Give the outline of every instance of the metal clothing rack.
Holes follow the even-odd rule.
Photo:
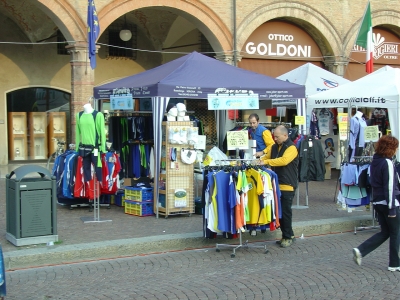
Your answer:
[[[375,224],[374,205],[370,202],[369,206],[372,214],[372,225],[370,226],[363,226],[361,223],[361,226],[354,226],[354,234],[357,234],[357,230],[361,230],[374,229],[378,228],[381,226],[376,226]],[[353,155],[351,163],[350,161],[349,164],[370,164],[372,161],[373,156],[354,156]],[[371,199],[372,197],[372,192],[371,194]]]
[[[279,125],[284,125],[284,126],[289,128],[293,125],[291,123],[283,122],[260,122],[257,124],[264,125],[274,127],[278,126]],[[245,125],[250,126],[249,123],[250,122],[235,122],[235,125],[241,126],[239,125]]]
[[[94,179],[94,190],[93,209],[93,213],[94,213],[93,217],[81,217],[81,220],[85,223],[92,223],[109,222],[113,220],[100,219],[100,192],[98,189],[98,183],[96,174],[95,171],[93,175]]]
[[[228,247],[233,248],[233,252],[231,254],[231,258],[235,257],[236,250],[243,247],[250,248],[262,248],[266,251],[263,253],[267,254],[269,251],[266,246],[266,244],[262,245],[249,245],[247,239],[243,244],[242,236],[242,232],[240,229],[238,233],[239,235],[239,244],[221,244],[217,243],[216,246],[216,252],[220,252],[220,248],[218,247]],[[243,162],[249,161],[253,161],[253,159],[225,159],[223,160],[216,160],[216,163],[220,163],[224,161],[233,161],[237,162],[237,166]]]
[[[109,111],[109,113],[108,113],[110,117],[117,116],[128,116],[126,117],[139,115],[146,114],[153,114],[153,112],[151,111],[135,111],[127,110],[125,111]]]

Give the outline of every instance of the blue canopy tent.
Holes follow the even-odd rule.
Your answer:
[[[94,98],[99,99],[109,99],[111,95],[117,94],[120,89],[130,92],[134,98],[152,98],[154,132],[155,174],[160,173],[160,167],[158,163],[161,157],[161,125],[168,102],[170,98],[201,99],[207,99],[207,95],[224,90],[249,90],[258,95],[260,100],[275,99],[305,99],[305,87],[239,68],[214,59],[197,52],[193,52],[155,68],[99,86],[94,88]],[[158,176],[156,174],[153,188],[158,191]],[[158,193],[155,193],[156,200],[158,208]],[[225,128],[219,128],[223,133]]]

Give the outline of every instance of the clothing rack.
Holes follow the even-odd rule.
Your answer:
[[[100,195],[99,186],[97,178],[95,171],[93,175],[94,179],[94,190],[93,209],[93,213],[94,213],[93,217],[81,217],[81,220],[85,223],[92,223],[109,222],[113,220],[104,219],[100,219]]]
[[[153,114],[153,112],[151,111],[135,111],[127,110],[125,111],[109,111],[109,117],[118,116],[128,116],[126,117],[139,115],[146,114]]]
[[[363,226],[362,223],[360,227],[355,226],[354,230],[354,234],[357,234],[357,230],[362,230],[375,229],[380,227],[375,225],[374,206],[370,200],[370,204],[369,204],[372,215],[372,225],[370,226]],[[353,156],[353,161],[348,163],[353,164],[362,165],[369,164],[372,162],[373,156]],[[371,193],[371,200],[372,198],[372,191]]]
[[[239,244],[221,244],[217,243],[216,246],[216,252],[220,252],[220,248],[218,247],[228,247],[233,248],[233,252],[231,254],[231,258],[234,258],[236,250],[243,247],[250,248],[264,248],[265,252],[263,253],[267,254],[269,251],[266,246],[266,244],[262,245],[249,245],[247,240],[243,243],[242,235],[242,231],[240,229],[239,231]],[[233,161],[237,162],[237,165],[247,161],[253,161],[253,159],[224,159],[222,160],[216,160],[216,163],[221,163],[224,161]]]
[[[291,128],[292,124],[291,123],[283,122],[259,122],[259,124],[264,126],[275,127],[279,125],[282,125],[288,128]],[[250,126],[248,122],[235,122],[235,125],[241,126],[239,125],[245,125]]]
[[[348,163],[355,164],[370,164],[372,162],[373,156],[353,156],[353,161],[352,161]]]

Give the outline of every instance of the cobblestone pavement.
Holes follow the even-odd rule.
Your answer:
[[[180,234],[198,232],[202,230],[202,215],[192,215],[190,218],[185,215],[177,216],[172,216],[167,219],[162,217],[158,218],[152,217],[137,217],[125,214],[123,207],[119,207],[112,205],[110,209],[101,206],[100,213],[100,219],[112,220],[112,222],[96,223],[83,223],[80,217],[93,217],[93,213],[89,211],[87,207],[77,208],[71,210],[65,206],[57,205],[57,231],[60,243],[56,246],[81,244],[106,241],[163,235],[168,234]],[[351,213],[341,210],[337,211],[337,206],[333,200],[335,195],[337,179],[339,172],[333,169],[332,174],[332,179],[321,182],[309,182],[309,207],[306,209],[293,209],[293,222],[304,221],[309,221],[365,215],[371,215],[362,207],[358,210]],[[18,249],[41,247],[46,246],[25,246],[17,247],[10,243],[6,239],[6,217],[5,208],[6,202],[5,183],[5,179],[0,179],[0,243],[4,252],[14,251]],[[299,202],[300,206],[305,206],[305,183],[301,183]],[[295,197],[294,205],[298,204]]]
[[[237,250],[235,259],[230,257],[231,249],[221,249],[220,253],[211,248],[131,257],[63,265],[26,269],[6,272],[8,299],[111,299],[115,300],[120,299],[399,299],[400,272],[387,272],[388,258],[388,242],[363,259],[363,266],[358,266],[353,262],[351,249],[372,235],[377,230],[367,230],[355,234],[351,233],[333,234],[302,239],[298,239],[292,247],[283,249],[272,242],[267,243],[269,253],[265,254],[261,248],[244,248]]]

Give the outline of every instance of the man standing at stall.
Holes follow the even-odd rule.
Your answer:
[[[252,139],[257,141],[256,142],[256,157],[260,157],[270,152],[271,148],[275,143],[273,139],[270,131],[263,126],[259,124],[259,116],[254,113],[249,116],[249,121],[251,128],[249,131]]]
[[[271,151],[261,158],[261,163],[270,166],[273,171],[277,174],[281,193],[281,203],[282,217],[279,221],[282,234],[282,239],[276,242],[282,247],[290,247],[295,240],[294,233],[292,227],[292,206],[293,200],[298,183],[298,152],[295,145],[288,136],[288,129],[280,124],[274,131],[274,138],[276,143],[272,146]]]

